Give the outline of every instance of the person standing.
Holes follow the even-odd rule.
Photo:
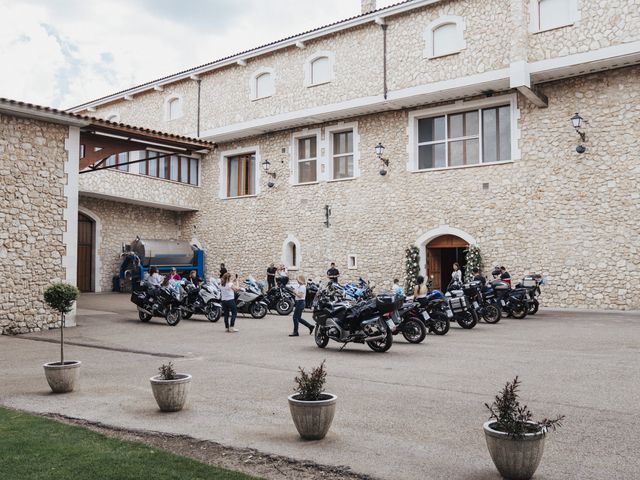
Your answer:
[[[271,263],[269,267],[267,269],[267,276],[268,290],[270,290],[275,287],[275,277],[277,270],[274,264],[275,263]]]
[[[340,274],[339,270],[336,267],[335,263],[333,261],[330,265],[330,267],[327,272],[327,275],[330,281],[337,283],[338,283],[338,278]]]
[[[295,299],[295,304],[293,316],[294,331],[288,336],[293,337],[299,336],[298,329],[300,323],[308,328],[311,335],[314,331],[314,326],[313,326],[301,317],[305,307],[306,287],[306,278],[302,275],[297,276],[298,286],[294,289]]]
[[[424,282],[425,282],[425,278],[420,275],[415,278],[417,283],[413,289],[413,293],[414,301],[420,303],[420,305],[424,307],[427,303],[426,299],[428,294],[428,289]]]
[[[235,322],[237,315],[237,308],[235,300],[235,293],[238,289],[233,280],[231,280],[231,275],[229,272],[225,272],[221,281],[221,294],[222,308],[224,316],[224,321],[226,332],[234,333],[239,331],[235,327]]]
[[[480,272],[479,268],[475,267],[472,269],[473,277],[473,281],[475,281],[480,282],[483,287],[486,285],[486,280],[484,276]]]
[[[227,270],[224,263],[221,263],[220,266],[219,278],[223,279],[222,278],[227,272]]]
[[[462,283],[462,273],[457,262],[453,263],[453,269],[451,283],[452,285],[457,283],[461,285]]]

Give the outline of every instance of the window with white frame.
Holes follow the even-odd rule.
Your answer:
[[[298,259],[299,261],[298,249],[296,243],[292,241],[289,241],[286,246],[285,265],[288,269],[292,270],[296,270],[299,268]]]
[[[275,92],[275,74],[273,68],[262,68],[252,74],[250,81],[250,94],[252,100],[256,100],[273,96]]]
[[[309,136],[295,138],[295,158],[296,164],[295,168],[296,174],[296,183],[308,183],[317,181],[318,149],[318,135],[311,135]]]
[[[175,96],[167,99],[165,103],[165,119],[168,121],[177,119],[183,116],[182,105],[182,98]]]
[[[531,30],[534,32],[540,32],[566,26],[572,25],[578,18],[578,0],[531,0]]]
[[[334,56],[333,52],[318,52],[306,59],[305,66],[305,85],[309,87],[327,83],[332,81],[334,77]]]
[[[122,152],[124,153],[115,154],[108,157],[105,161],[105,166],[113,167],[114,166],[121,171],[128,171],[129,167],[127,163],[129,161],[129,157],[128,152]]]
[[[416,117],[417,156],[416,169],[421,170],[483,164],[512,160],[511,105],[507,104],[477,108],[457,112],[421,117]]]
[[[464,39],[465,23],[463,18],[458,16],[447,15],[439,18],[430,23],[426,28],[424,32],[425,47],[424,54],[424,58],[434,58],[458,53],[466,47],[466,43]]]
[[[138,151],[138,160],[146,159],[147,160],[138,162],[138,174],[145,175],[192,185],[198,185],[198,176],[199,160],[195,158],[174,155],[168,156],[164,153],[153,151]]]
[[[331,164],[332,179],[338,179],[351,178],[355,176],[354,153],[354,132],[352,128],[347,130],[331,132],[331,156],[330,160]]]
[[[254,153],[249,153],[226,157],[226,195],[228,198],[255,195],[256,191],[256,157]]]
[[[349,256],[348,254],[347,264],[347,268],[350,269],[356,269],[358,268],[357,261],[357,256],[352,254],[350,254]]]

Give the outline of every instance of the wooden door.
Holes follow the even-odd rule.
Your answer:
[[[427,281],[432,280],[434,289],[441,289],[441,248],[427,248]]]
[[[93,256],[94,234],[93,221],[88,217],[80,213],[78,214],[78,232],[77,255],[77,286],[81,292],[89,292],[93,291]]]

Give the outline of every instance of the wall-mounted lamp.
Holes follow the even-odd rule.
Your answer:
[[[271,165],[268,159],[265,159],[262,163],[263,168],[266,174],[270,176],[273,179],[270,179],[268,183],[268,187],[271,188],[275,186],[275,185],[274,181],[276,177],[276,173],[274,172],[270,172],[269,170]]]
[[[389,160],[382,157],[385,148],[380,142],[374,147],[375,153],[376,155],[381,162],[381,167],[379,171],[380,175],[384,176],[385,175],[387,174],[387,169],[389,165]]]
[[[581,130],[583,123],[589,123],[578,114],[580,113],[576,113],[571,119],[572,124],[576,132],[580,137],[582,142],[586,142],[586,133]],[[576,148],[576,152],[580,154],[584,153],[587,149],[582,145],[578,145]]]

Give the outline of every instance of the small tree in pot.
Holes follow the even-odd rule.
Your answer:
[[[48,383],[54,393],[66,393],[72,391],[79,376],[79,368],[82,362],[73,360],[64,361],[64,339],[65,315],[72,311],[74,303],[79,296],[79,291],[75,286],[61,282],[57,282],[50,285],[44,292],[44,299],[48,306],[60,313],[60,361],[47,363],[43,365]]]
[[[312,369],[309,374],[299,366],[299,374],[294,380],[296,384],[295,393],[288,398],[291,414],[295,425],[301,437],[306,440],[319,440],[325,437],[333,421],[337,396],[323,391],[326,380],[325,360],[317,367]]]
[[[171,362],[164,364],[159,368],[159,374],[150,378],[153,395],[161,411],[166,412],[173,412],[182,410],[186,402],[190,387],[192,376],[189,374],[184,374],[176,373]]]
[[[503,389],[495,398],[492,404],[484,404],[490,413],[490,419],[484,425],[486,443],[495,466],[503,477],[513,480],[528,480],[533,476],[542,458],[546,433],[550,429],[554,431],[561,426],[564,419],[563,415],[559,416],[552,420],[546,418],[541,421],[533,421],[531,412],[526,405],[520,405],[518,391],[521,383],[517,375],[512,382],[507,382]]]

